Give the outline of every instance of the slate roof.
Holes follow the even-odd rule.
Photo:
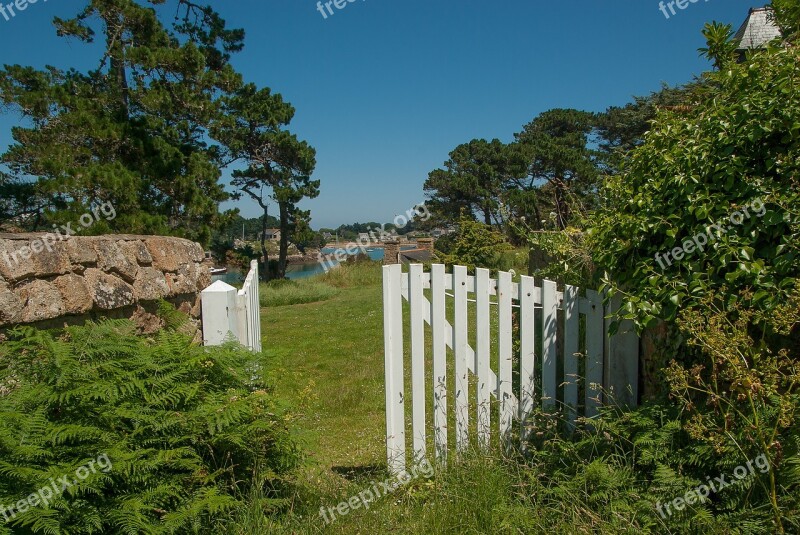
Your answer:
[[[772,10],[767,7],[750,9],[748,17],[734,36],[734,41],[738,43],[737,50],[755,49],[762,48],[769,42],[776,38],[781,36],[781,32],[772,19]]]
[[[412,250],[400,251],[400,258],[403,263],[418,262],[429,262],[434,258],[431,252],[427,250],[418,249],[416,250]]]

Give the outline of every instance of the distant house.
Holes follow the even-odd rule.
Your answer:
[[[437,238],[454,233],[454,229],[444,228],[437,228],[433,230],[430,233],[432,237]]]
[[[737,50],[740,60],[744,59],[746,52],[753,50],[765,48],[767,44],[782,35],[780,30],[774,21],[772,8],[767,7],[749,9],[748,17],[736,33],[733,41],[737,43]]]
[[[279,241],[281,238],[281,233],[280,229],[267,229],[265,233],[266,240],[271,241]]]
[[[370,234],[366,233],[359,233],[358,238],[358,242],[364,243],[365,242],[370,242],[371,240]]]

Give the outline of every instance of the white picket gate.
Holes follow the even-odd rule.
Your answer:
[[[595,291],[587,290],[584,298],[577,287],[567,286],[560,293],[555,282],[545,280],[539,288],[531,277],[522,276],[519,283],[513,282],[511,273],[500,272],[497,279],[492,279],[488,269],[476,269],[476,276],[468,276],[466,266],[453,266],[453,274],[447,274],[444,265],[434,264],[428,274],[421,265],[411,264],[408,273],[402,273],[402,265],[388,265],[383,268],[385,350],[387,458],[390,470],[397,475],[406,468],[406,442],[403,301],[408,301],[410,322],[412,452],[414,464],[428,457],[427,395],[431,393],[433,406],[432,432],[436,461],[445,462],[448,450],[448,408],[455,411],[455,451],[463,451],[469,443],[470,375],[473,379],[475,421],[478,443],[484,448],[490,445],[491,415],[491,397],[495,398],[498,409],[496,422],[502,439],[507,445],[513,426],[517,425],[522,443],[526,443],[531,431],[529,418],[536,404],[549,411],[560,410],[572,426],[579,415],[593,417],[602,402],[601,390],[613,393],[615,402],[632,406],[636,404],[639,342],[632,325],[624,323],[615,337],[607,337],[609,323],[604,310],[602,297]],[[519,387],[516,393],[512,391],[513,363],[513,308],[519,308]],[[490,368],[493,306],[497,306],[496,321],[498,373]],[[469,302],[475,302],[475,349],[469,345]],[[430,325],[432,374],[426,372],[426,324]],[[453,374],[455,400],[448,401],[448,372]],[[453,298],[453,324],[447,318],[447,298]],[[580,359],[585,359],[584,378],[579,377]],[[541,332],[540,349],[537,353],[537,326]],[[578,399],[581,381],[584,393],[582,401]],[[426,383],[428,374],[433,379],[429,389]],[[557,368],[559,360],[564,364],[560,374]],[[430,291],[431,299],[426,298],[425,289]]]
[[[209,346],[221,345],[232,336],[244,346],[253,351],[258,352],[262,351],[261,338],[261,331],[258,262],[253,260],[242,289],[237,291],[234,287],[221,281],[215,282],[201,293],[203,333],[204,345]]]

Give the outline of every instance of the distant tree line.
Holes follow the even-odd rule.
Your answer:
[[[603,177],[619,173],[630,151],[640,145],[659,109],[678,107],[690,101],[703,91],[704,83],[699,81],[680,87],[663,87],[660,91],[644,97],[638,97],[623,107],[611,107],[601,114],[572,109],[555,109],[544,112],[522,127],[511,142],[505,143],[499,140],[474,139],[455,148],[443,166],[430,172],[424,187],[435,223],[448,225],[457,224],[463,215],[514,236],[509,220],[524,221],[531,230],[563,230],[570,226],[581,226],[587,213],[600,204],[599,191]]]

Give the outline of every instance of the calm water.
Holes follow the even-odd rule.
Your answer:
[[[322,264],[318,263],[313,264],[290,266],[287,269],[286,277],[290,279],[300,279],[310,277],[324,273],[325,269]],[[375,261],[382,261],[384,257],[384,252],[383,248],[377,248],[375,249],[368,249],[367,253],[370,258]],[[337,249],[329,248],[325,248],[320,251],[326,254],[333,254]],[[337,263],[334,259],[332,264],[336,265]],[[330,263],[326,265],[330,266]]]
[[[301,279],[310,277],[324,273],[325,269],[322,264],[318,263],[311,264],[288,266],[286,276],[290,279]],[[244,275],[238,271],[229,270],[227,274],[212,277],[212,281],[222,280],[222,281],[235,286],[241,284],[244,279]],[[384,252],[383,248],[376,248],[374,249],[368,249],[367,253],[370,258],[375,261],[382,261],[384,257]],[[322,249],[322,253],[331,254],[337,250],[330,248]],[[337,262],[333,260],[334,266]]]

